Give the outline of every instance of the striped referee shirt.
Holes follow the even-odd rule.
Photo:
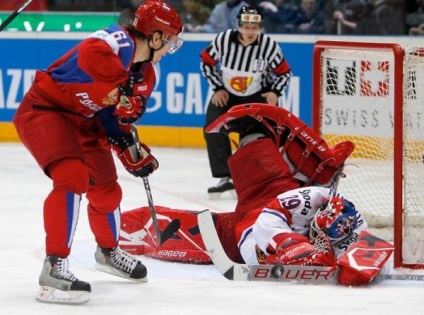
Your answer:
[[[212,42],[201,53],[201,70],[206,79],[213,90],[217,91],[224,88],[230,93],[239,96],[249,96],[259,92],[263,92],[272,91],[279,96],[283,93],[284,89],[287,85],[292,74],[289,66],[277,42],[267,35],[261,33],[254,43],[245,47],[239,42],[238,38],[239,34],[238,30],[228,30],[217,34]]]

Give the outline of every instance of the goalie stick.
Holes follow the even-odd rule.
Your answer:
[[[148,201],[149,210],[152,218],[154,228],[156,233],[158,246],[162,244],[179,230],[181,223],[178,219],[173,220],[167,225],[163,231],[160,230],[159,226],[156,212],[155,207],[153,201],[151,190],[148,178],[147,176],[142,178]],[[134,124],[131,126],[133,139],[136,146],[136,151],[137,159],[141,158],[140,157],[141,148],[136,128]]]
[[[10,24],[17,16],[18,15],[33,1],[31,0],[27,0],[21,4],[20,7],[13,12],[0,26],[0,32],[6,28],[6,26]]]
[[[224,250],[217,234],[211,214],[209,210],[205,210],[197,214],[199,228],[205,247],[215,266],[222,275],[229,280],[242,281],[257,281],[292,282],[318,284],[337,284],[337,268],[328,267],[312,266],[270,265],[248,265],[233,262],[227,255]],[[373,283],[385,280],[413,281],[424,284],[424,275],[408,274],[385,274],[381,273],[371,282]]]

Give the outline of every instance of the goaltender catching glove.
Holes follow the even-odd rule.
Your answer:
[[[143,177],[147,176],[157,169],[159,165],[158,162],[154,156],[150,154],[150,148],[146,145],[140,142],[135,143],[132,133],[125,133],[119,137],[109,137],[109,142],[111,145],[113,150],[122,163],[128,172],[137,177]]]
[[[335,266],[336,263],[332,247],[328,237],[322,234],[316,237],[314,244],[310,244],[305,236],[295,233],[281,233],[273,237],[272,245],[270,244],[267,249],[268,252],[272,254],[265,259],[266,264],[287,265],[312,266]]]

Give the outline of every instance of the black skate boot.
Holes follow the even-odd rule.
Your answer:
[[[229,192],[233,198],[237,197],[235,192],[234,185],[231,178],[229,177],[223,177],[225,178],[221,178],[219,182],[214,186],[209,188],[208,191],[209,196],[213,199],[216,199],[220,197],[222,193]]]
[[[39,283],[41,287],[36,297],[37,301],[48,303],[63,304],[82,304],[89,301],[89,296],[91,291],[91,287],[89,283],[78,280],[69,269],[69,263],[67,258],[62,258],[56,255],[46,256],[42,271],[39,278]]]
[[[133,256],[122,250],[118,247],[114,248],[102,248],[98,246],[95,253],[96,268],[101,271],[130,280],[145,282],[147,281],[147,270],[140,260],[137,259]]]

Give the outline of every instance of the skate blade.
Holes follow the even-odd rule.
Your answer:
[[[57,304],[76,305],[84,304],[88,302],[90,297],[90,292],[84,291],[64,291],[51,287],[45,286],[41,286],[39,291],[36,296],[36,300],[43,303]]]
[[[95,267],[100,271],[116,276],[129,280],[137,282],[143,282],[141,283],[148,282],[148,278],[147,277],[139,279],[132,278],[126,273],[118,270],[112,267],[98,263],[96,263]]]
[[[228,199],[232,199],[237,200],[237,195],[235,189],[231,189],[223,192],[218,192],[208,193],[210,200]]]

